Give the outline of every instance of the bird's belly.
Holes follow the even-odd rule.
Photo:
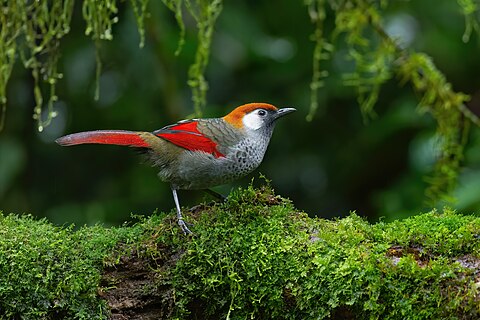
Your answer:
[[[228,183],[244,176],[248,174],[258,167],[263,158],[263,154],[253,153],[255,156],[244,150],[242,151],[235,151],[230,153],[225,157],[215,157],[211,154],[195,151],[196,152],[187,151],[180,157],[177,169],[177,173],[171,176],[170,182],[179,189],[204,189]]]

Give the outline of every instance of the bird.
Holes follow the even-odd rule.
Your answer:
[[[56,143],[62,146],[70,146],[84,144],[102,144],[134,147],[141,149],[151,164],[159,170],[158,176],[161,180],[170,184],[176,209],[177,222],[184,234],[192,234],[183,218],[178,197],[177,190],[204,190],[213,194],[219,194],[209,189],[216,186],[226,184],[238,179],[254,171],[261,163],[268,146],[275,126],[276,120],[295,111],[295,108],[278,108],[268,103],[248,103],[239,106],[223,117],[217,118],[204,118],[183,120],[151,132],[119,130],[97,130],[69,134],[56,139]]]

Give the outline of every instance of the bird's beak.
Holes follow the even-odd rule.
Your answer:
[[[288,114],[296,111],[296,109],[294,108],[281,108],[283,109],[278,109],[275,114],[274,117],[275,120]]]

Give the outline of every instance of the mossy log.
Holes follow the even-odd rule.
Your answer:
[[[86,227],[76,230],[72,227],[56,227],[44,220],[36,220],[29,216],[0,215],[0,318],[9,319],[330,319],[476,319],[480,317],[479,284],[480,218],[470,215],[462,215],[446,209],[441,213],[433,211],[399,221],[371,224],[353,213],[343,219],[331,220],[311,218],[295,209],[291,202],[276,195],[267,187],[258,190],[250,187],[233,193],[225,203],[199,206],[186,215],[193,225],[194,236],[188,237],[180,233],[173,214],[155,214],[150,217],[135,217],[138,221],[118,228]]]

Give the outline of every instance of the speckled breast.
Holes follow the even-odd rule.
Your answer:
[[[214,155],[202,152],[184,152],[180,158],[178,169],[175,179],[169,181],[175,186],[180,189],[204,189],[228,183],[244,176],[256,169],[262,161],[268,145],[268,139],[258,139],[246,138],[228,149],[224,157],[216,158]]]

